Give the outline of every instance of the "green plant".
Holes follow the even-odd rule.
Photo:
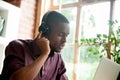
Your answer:
[[[113,21],[109,21],[109,29],[110,27],[109,34],[108,35],[104,34],[96,34],[98,35],[94,38],[89,38],[81,39],[80,41],[80,45],[89,45],[90,47],[89,46],[88,51],[93,53],[95,55],[99,54],[100,57],[105,56],[106,56],[110,59],[113,58],[116,63],[120,64],[120,26],[115,26],[119,23],[118,22],[117,20]]]

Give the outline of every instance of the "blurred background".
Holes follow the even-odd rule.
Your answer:
[[[69,78],[69,80],[93,80],[94,75],[99,63],[100,59],[98,55],[95,55],[89,52],[87,52],[89,45],[81,45],[77,44],[80,43],[80,39],[85,38],[92,38],[96,36],[96,34],[108,34],[109,32],[109,28],[108,21],[111,20],[116,20],[120,23],[120,10],[119,8],[120,4],[120,0],[1,0],[0,3],[0,71],[1,73],[3,63],[4,55],[4,50],[6,46],[11,40],[20,38],[21,39],[33,39],[38,33],[38,28],[40,24],[43,14],[48,11],[54,10],[58,11],[66,16],[70,22],[70,34],[67,39],[67,42],[65,47],[62,51],[62,56],[65,62],[65,63],[67,70],[67,75]],[[77,39],[77,43],[76,45],[76,41]]]

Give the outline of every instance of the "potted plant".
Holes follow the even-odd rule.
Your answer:
[[[113,59],[114,61],[115,62],[119,64],[120,64],[120,26],[115,26],[119,23],[118,22],[117,20],[113,21],[109,21],[109,24],[110,30],[108,35],[104,34],[96,34],[98,35],[94,38],[90,38],[82,39],[80,41],[80,45],[89,45],[90,47],[89,46],[88,51],[93,53],[95,55],[99,54],[100,57],[106,56],[110,59]],[[78,42],[77,40],[76,42]]]

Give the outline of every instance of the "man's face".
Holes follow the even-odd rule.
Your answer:
[[[51,32],[49,37],[50,43],[51,48],[57,52],[60,52],[61,50],[61,48],[62,50],[65,45],[67,36],[68,36],[69,32],[69,24],[67,23],[58,23],[58,24],[51,27]]]

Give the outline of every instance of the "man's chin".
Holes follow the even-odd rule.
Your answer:
[[[51,50],[57,52],[61,52],[62,49],[60,48],[51,48]]]

